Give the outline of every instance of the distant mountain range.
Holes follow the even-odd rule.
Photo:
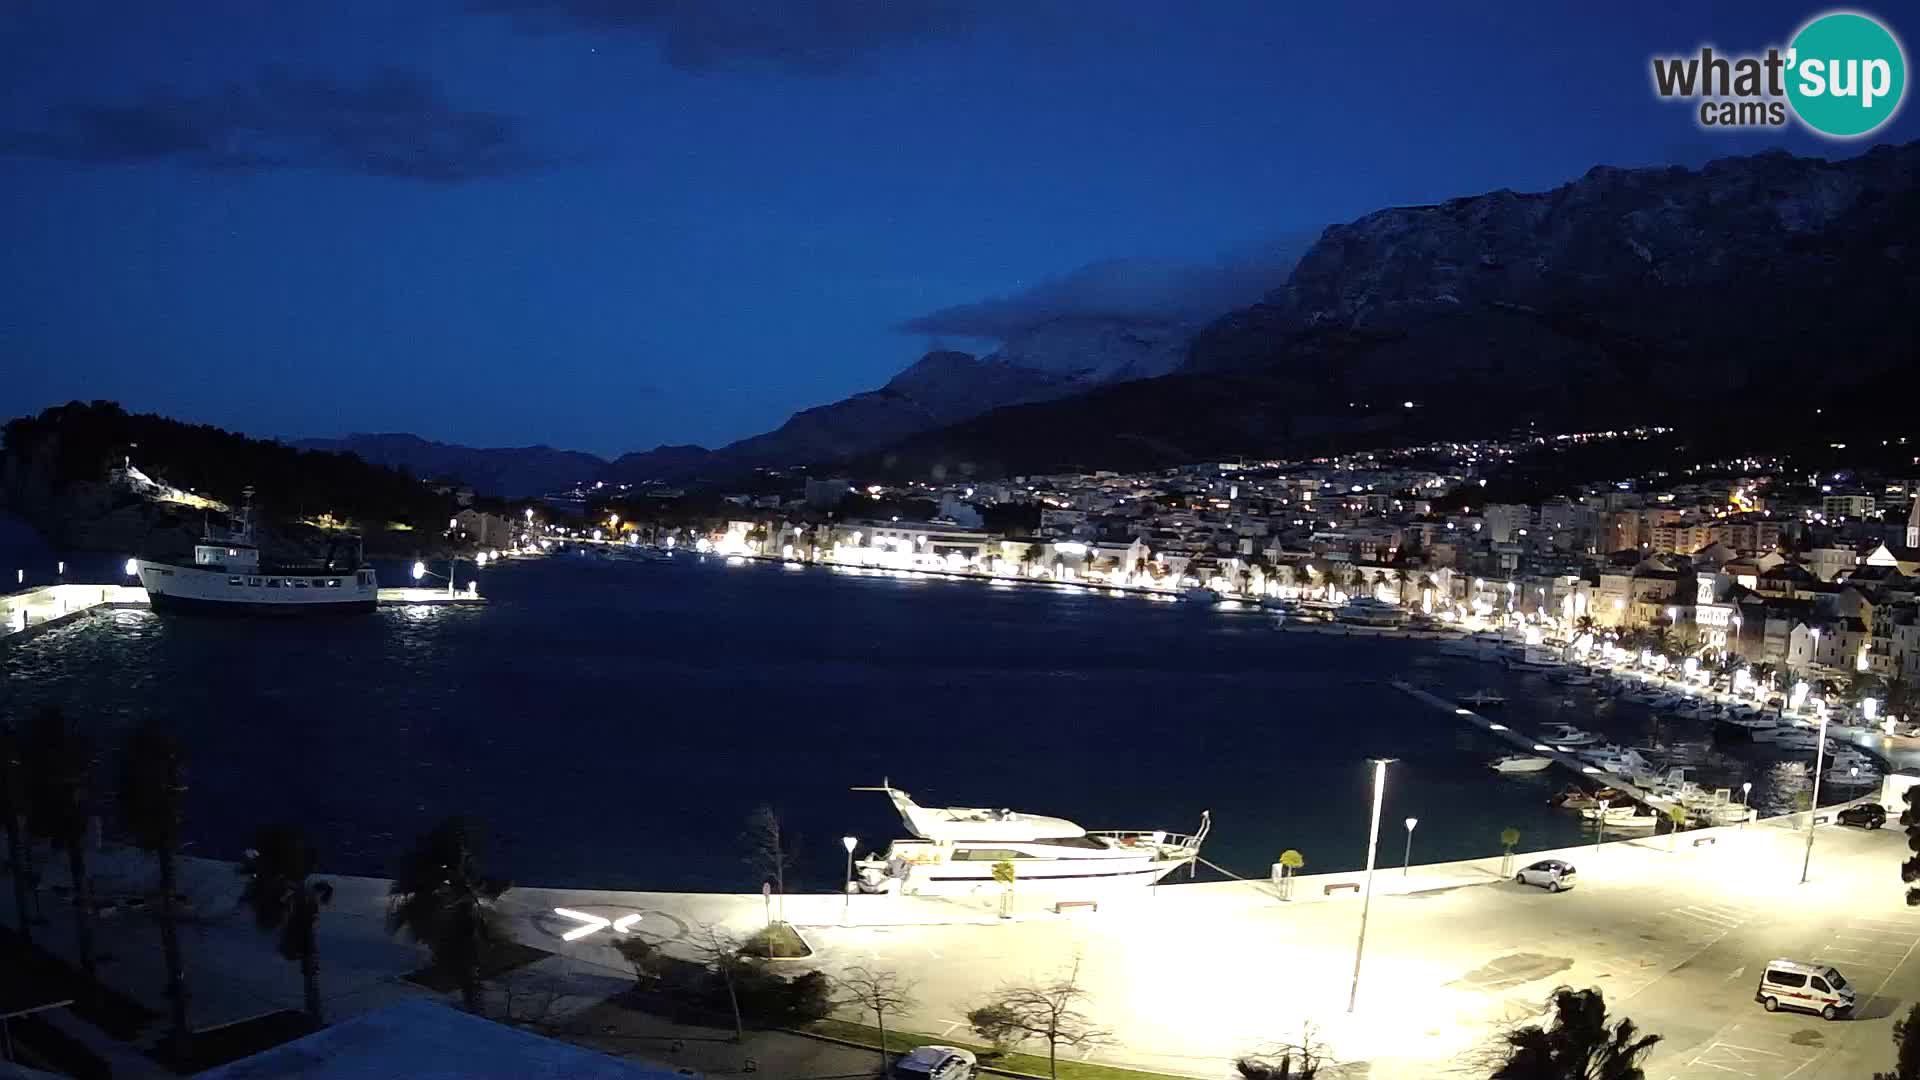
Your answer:
[[[583,482],[590,483],[602,477],[608,462],[594,455],[539,446],[516,448],[477,448],[431,441],[409,434],[391,433],[295,440],[290,444],[300,449],[353,453],[370,463],[405,469],[420,479],[455,478],[482,493],[518,497],[567,489]]]
[[[1833,162],[1776,152],[1712,162],[1702,169],[1601,167],[1546,193],[1505,191],[1377,212],[1322,232],[1281,283],[1256,302],[1234,301],[1257,276],[1231,266],[1161,281],[1116,303],[1088,300],[1136,267],[1105,263],[1025,294],[942,311],[907,324],[911,331],[1004,335],[992,354],[932,351],[878,389],[797,413],[778,429],[716,449],[671,445],[611,461],[546,449],[473,451],[391,436],[305,442],[416,470],[454,473],[481,488],[517,495],[587,477],[626,481],[718,479],[759,466],[834,465],[909,474],[990,475],[1073,467],[1142,467],[1369,441],[1500,431],[1529,423],[1574,428],[1660,420],[1729,425],[1771,423],[1831,402],[1860,417],[1890,416],[1912,398],[1906,383],[1920,342],[1920,142]],[[1204,303],[1164,303],[1171,280]]]

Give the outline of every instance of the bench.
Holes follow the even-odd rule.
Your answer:
[[[1094,912],[1098,911],[1098,902],[1093,900],[1068,900],[1055,902],[1054,908],[1055,914],[1065,914],[1068,909],[1086,908]]]
[[[1716,837],[1703,837],[1692,840],[1692,846],[1697,848],[1706,845],[1712,845],[1718,842]]]
[[[1331,896],[1338,890],[1350,890],[1357,893],[1361,887],[1358,882],[1340,882],[1327,884],[1323,888],[1323,895]]]

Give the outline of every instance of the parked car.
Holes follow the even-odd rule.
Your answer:
[[[972,1080],[978,1061],[973,1053],[961,1048],[939,1045],[928,1045],[915,1048],[895,1062],[891,1076],[897,1080]]]
[[[1783,959],[1769,961],[1756,989],[1755,998],[1769,1012],[1787,1008],[1820,1013],[1823,1019],[1830,1021],[1854,1009],[1856,991],[1838,971],[1830,965],[1805,963]]]
[[[1523,868],[1515,876],[1516,883],[1542,887],[1551,892],[1558,892],[1575,884],[1576,868],[1571,864],[1562,860],[1550,859],[1540,861]]]
[[[1839,812],[1837,819],[1839,824],[1855,826],[1870,830],[1880,829],[1885,823],[1887,818],[1886,810],[1878,803],[1863,803],[1847,807]]]

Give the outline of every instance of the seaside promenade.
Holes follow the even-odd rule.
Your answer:
[[[1515,867],[1551,853],[1579,865],[1578,887],[1557,895],[1511,882],[1498,857],[1378,872],[1355,1011],[1347,1013],[1360,911],[1356,873],[1298,877],[1287,901],[1267,882],[1171,884],[1057,915],[1039,896],[1019,896],[1013,919],[997,917],[997,900],[818,895],[786,897],[785,912],[817,953],[790,965],[838,974],[856,964],[895,971],[916,984],[917,1006],[889,1026],[966,1040],[963,1015],[1005,981],[1050,976],[1079,961],[1089,1016],[1115,1034],[1091,1059],[1190,1077],[1229,1077],[1232,1057],[1314,1031],[1338,1059],[1376,1078],[1488,1075],[1484,1054],[1503,1029],[1539,1016],[1554,986],[1602,989],[1612,1011],[1663,1037],[1647,1073],[1654,1080],[1859,1078],[1892,1061],[1891,1025],[1920,997],[1920,914],[1904,906],[1897,868],[1906,851],[1899,832],[1820,827],[1808,884],[1799,884],[1805,817],[1515,856]],[[503,1009],[508,985],[521,1003],[541,999],[543,1019],[576,1040],[664,1064],[726,1075],[756,1055],[762,1072],[785,1077],[825,1076],[872,1061],[871,1054],[776,1034],[753,1035],[744,1049],[603,1004],[632,984],[609,927],[565,940],[585,924],[555,907],[609,920],[639,914],[634,930],[671,950],[685,950],[705,925],[745,935],[765,924],[768,908],[762,896],[519,888],[501,898],[504,929],[514,940],[552,954],[499,980],[489,1003]],[[186,859],[185,890],[195,911],[184,937],[197,1028],[300,1005],[299,974],[236,907],[240,881],[228,863]],[[385,880],[345,877],[321,920],[321,971],[330,1016],[336,1019],[427,991],[401,978],[424,963],[418,948],[385,934]],[[1778,956],[1834,963],[1860,988],[1860,1013],[1850,1021],[1762,1011],[1752,996],[1762,964]],[[99,921],[104,980],[162,1012],[160,950],[151,920],[126,913]],[[102,895],[138,891],[152,874],[145,857],[111,850],[96,860]],[[38,940],[65,954],[73,948],[70,912],[44,889]]]

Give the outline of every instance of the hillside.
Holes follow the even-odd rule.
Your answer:
[[[1218,320],[1196,337],[1178,374],[1045,404],[998,410],[953,427],[908,438],[872,460],[904,471],[963,468],[1012,472],[1074,463],[1145,466],[1231,454],[1278,453],[1355,438],[1502,431],[1532,423],[1565,428],[1654,420],[1719,425],[1809,421],[1816,406],[1842,403],[1856,424],[1891,420],[1911,396],[1867,393],[1868,387],[1910,370],[1920,350],[1920,247],[1920,143],[1834,162],[1775,153],[1716,161],[1700,170],[1596,168],[1574,182],[1541,194],[1494,193],[1432,205],[1385,210],[1325,231],[1280,290]]]
[[[244,489],[252,486],[266,531],[293,545],[304,543],[313,531],[293,523],[327,514],[366,531],[370,548],[379,548],[387,527],[400,526],[399,543],[410,551],[422,536],[437,538],[453,505],[402,472],[369,464],[351,455],[306,450],[149,414],[130,414],[113,402],[73,403],[7,422],[0,450],[0,498],[58,546],[72,549],[173,554],[190,549],[203,514],[151,503],[109,484],[109,473],[128,459],[157,481],[230,505],[238,505]]]
[[[600,478],[609,464],[603,459],[583,452],[559,450],[545,446],[510,448],[478,448],[432,441],[410,434],[353,434],[339,439],[300,439],[291,444],[302,449],[354,454],[371,463],[402,469],[422,479],[454,478],[481,493],[517,499],[565,489]]]

